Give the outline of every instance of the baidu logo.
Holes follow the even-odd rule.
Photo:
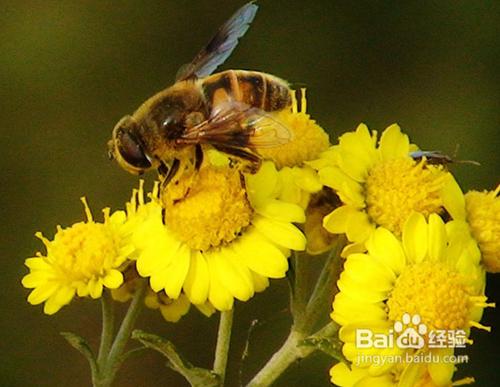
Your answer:
[[[357,348],[392,348],[397,347],[402,349],[406,349],[410,348],[418,350],[426,346],[429,348],[464,348],[467,341],[467,336],[465,331],[461,329],[456,330],[436,329],[430,331],[422,321],[421,316],[417,314],[411,315],[408,313],[404,313],[400,321],[394,321],[393,328],[384,333],[376,333],[369,329],[356,329],[356,341],[355,343]]]
[[[402,348],[409,348],[420,349],[424,347],[425,343],[424,337],[427,332],[427,326],[421,322],[421,317],[417,314],[411,316],[406,312],[402,317],[402,321],[396,321],[394,324],[394,332],[398,335],[396,341],[397,347]]]

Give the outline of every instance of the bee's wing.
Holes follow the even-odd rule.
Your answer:
[[[221,64],[228,58],[238,43],[238,39],[243,36],[248,29],[256,14],[258,6],[252,1],[242,7],[225,23],[221,26],[215,35],[209,42],[196,56],[192,62],[180,68],[177,74],[176,81],[180,81],[192,78],[201,78],[209,75]]]
[[[217,146],[254,149],[276,147],[288,143],[291,139],[291,132],[284,123],[280,122],[277,118],[262,110],[240,102],[231,101],[222,104],[217,108],[213,110],[212,116],[207,120],[191,128],[187,128],[183,134],[177,141],[184,144],[192,144],[205,143]]]

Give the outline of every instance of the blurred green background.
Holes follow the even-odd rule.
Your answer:
[[[181,64],[188,62],[227,17],[244,2],[240,1],[130,1],[1,1],[0,28],[0,106],[2,137],[2,170],[1,243],[3,264],[0,296],[2,308],[0,384],[6,386],[88,386],[90,382],[86,361],[57,334],[68,329],[88,337],[95,346],[100,327],[100,303],[78,300],[51,317],[43,315],[41,307],[30,307],[25,300],[28,293],[19,283],[26,270],[22,262],[42,246],[32,235],[39,229],[52,238],[56,224],[67,226],[83,218],[79,197],[86,194],[96,214],[102,207],[121,208],[138,180],[107,160],[105,146],[115,122],[157,91],[169,85]],[[479,160],[481,167],[459,163],[452,167],[463,188],[492,188],[499,182],[500,114],[500,1],[280,1],[263,0],[254,24],[224,67],[265,71],[308,87],[309,112],[329,131],[334,142],[337,136],[363,122],[380,131],[395,121],[424,149],[437,149],[453,155],[459,145],[458,159]],[[229,366],[236,370],[251,320],[257,318],[263,323],[253,333],[249,359],[242,367],[245,382],[282,341],[288,321],[286,283],[276,281],[269,290],[246,303],[236,304],[236,329]],[[170,337],[197,366],[211,365],[217,318],[206,319],[194,310],[178,324],[165,324],[158,313],[144,312],[137,326]],[[498,373],[499,309],[486,311],[485,323],[494,325],[493,333],[475,332],[471,356],[461,375],[475,375],[479,386],[500,386]],[[164,359],[150,351],[143,358],[127,361],[116,386],[185,386],[183,379],[164,367]],[[277,385],[284,386],[326,386],[330,360],[318,354],[294,367]],[[499,300],[498,278],[490,277],[487,292],[494,302]],[[231,370],[229,386],[237,385],[238,374]]]

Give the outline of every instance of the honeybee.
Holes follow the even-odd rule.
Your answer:
[[[258,7],[251,1],[238,10],[217,32],[205,47],[196,55],[193,61],[179,70],[175,84],[149,98],[131,115],[124,116],[116,125],[108,145],[110,157],[115,159],[126,171],[137,174],[157,168],[165,183],[181,171],[197,170],[202,163],[204,150],[211,147],[224,152],[238,162],[242,161],[253,172],[258,169],[261,159],[258,153],[259,148],[279,146],[290,141],[291,131],[274,117],[272,113],[290,107],[292,102],[292,91],[286,81],[272,75],[256,71],[230,70],[212,74],[214,70],[228,58],[254,18]]]

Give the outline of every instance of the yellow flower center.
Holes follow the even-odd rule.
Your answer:
[[[305,89],[301,90],[301,102],[300,109],[293,93],[292,107],[291,110],[286,109],[277,113],[275,119],[291,131],[291,140],[281,146],[259,149],[259,153],[265,158],[274,161],[278,168],[289,167],[300,165],[304,162],[318,158],[320,153],[329,148],[329,139],[328,135],[306,112],[306,108]]]
[[[495,191],[483,192],[472,191],[465,194],[467,218],[472,234],[478,243],[483,257],[483,262],[487,270],[491,272],[500,272],[500,196],[498,196],[500,189],[500,184]]]
[[[169,184],[161,197],[165,210],[165,223],[179,239],[185,242],[193,249],[204,251],[208,249],[231,241],[236,238],[243,229],[250,224],[253,212],[247,197],[243,181],[238,170],[227,167],[206,166],[193,176],[181,178],[176,185]],[[188,192],[179,200],[179,192]]]
[[[401,235],[403,225],[413,211],[417,211],[427,216],[432,213],[440,213],[442,206],[442,201],[440,193],[446,173],[439,167],[426,165],[424,161],[417,162],[408,157],[380,162],[370,169],[365,185],[367,212],[373,222],[388,229],[397,235]]]
[[[47,257],[54,266],[60,277],[70,282],[77,281],[86,281],[100,277],[104,277],[108,270],[117,266],[116,259],[121,255],[118,238],[106,224],[96,223],[90,221],[87,223],[83,222],[77,223],[67,229],[63,229],[59,227],[53,241],[47,241],[39,234],[36,235],[42,239],[47,246],[48,253]]]
[[[468,326],[471,303],[471,297],[470,292],[464,284],[460,275],[443,264],[435,262],[423,262],[408,267],[399,275],[391,295],[387,302],[389,319],[393,321],[401,321],[404,312],[413,315],[418,314],[428,330],[450,330],[463,329]]]

